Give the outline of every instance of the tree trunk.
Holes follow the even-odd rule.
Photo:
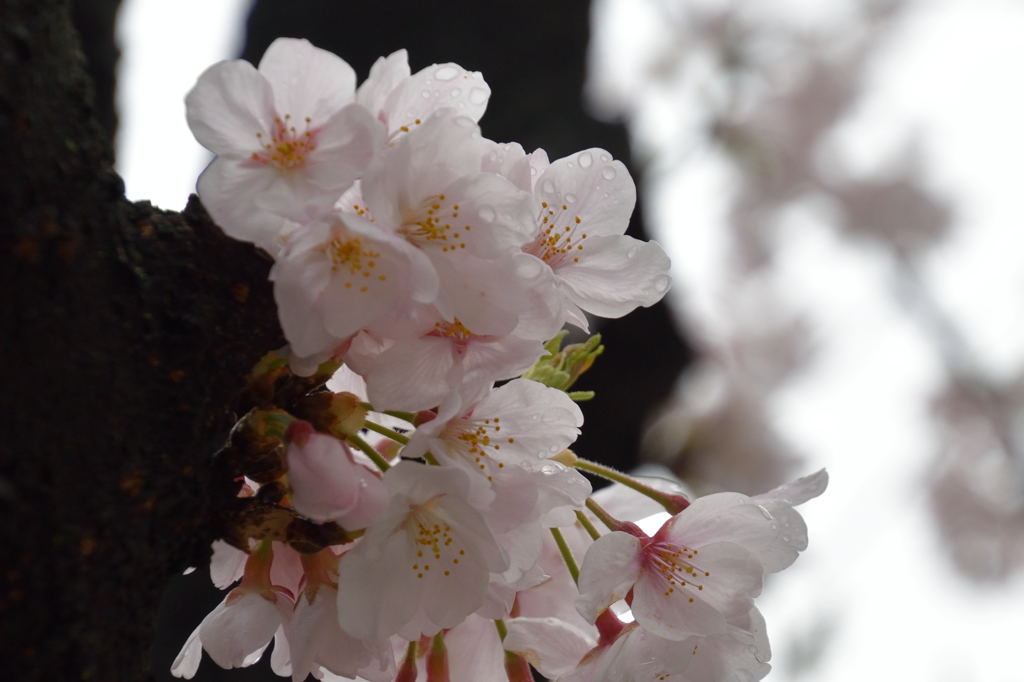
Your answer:
[[[158,211],[145,202],[126,202],[120,178],[111,170],[111,135],[97,123],[91,88],[66,0],[6,0],[0,12],[0,128],[4,140],[0,177],[0,267],[5,375],[0,411],[9,430],[0,449],[0,512],[3,518],[5,557],[0,613],[8,679],[150,680],[149,654],[159,596],[169,577],[190,564],[203,564],[216,530],[211,518],[211,456],[224,441],[244,375],[263,352],[282,343],[268,279],[269,260],[253,248],[224,237],[194,199],[183,213]]]

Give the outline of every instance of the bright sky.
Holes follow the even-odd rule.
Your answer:
[[[792,307],[813,317],[821,352],[818,361],[771,406],[779,427],[807,458],[808,471],[827,465],[832,478],[828,492],[805,507],[812,545],[795,566],[773,580],[762,602],[775,654],[773,680],[944,682],[1016,682],[1022,678],[1016,647],[1024,626],[1024,576],[1000,587],[978,588],[959,577],[944,558],[927,511],[921,481],[935,446],[923,407],[937,380],[935,359],[921,332],[891,300],[887,264],[869,249],[851,247],[815,206],[793,205],[776,227],[786,246],[769,282]],[[1024,5],[1008,0],[937,0],[919,4],[879,52],[871,70],[870,95],[833,135],[837,152],[852,167],[867,172],[894,153],[909,131],[923,140],[927,184],[956,201],[956,236],[929,260],[927,274],[948,311],[962,321],[980,362],[997,377],[1019,367],[1024,356],[1024,258],[1019,160],[1024,157],[1024,91],[1019,86],[1024,53]],[[121,128],[117,155],[130,199],[148,199],[162,208],[181,209],[207,157],[185,126],[183,98],[201,71],[217,60],[235,56],[247,1],[127,0],[123,5],[119,35],[124,53],[120,78]],[[674,259],[676,286],[672,299],[690,322],[712,334],[731,325],[721,314],[722,267],[731,247],[721,228],[731,187],[726,167],[696,141],[691,148],[672,151],[686,162],[649,187],[647,212]],[[620,102],[635,101],[646,49],[673,50],[672,37],[644,10],[651,0],[603,0],[610,17],[597,34],[618,47],[593,90]],[[679,93],[649,93],[638,118],[640,148],[656,154],[665,129],[697,131],[702,122],[696,112],[679,108]],[[849,4],[767,0],[757,5],[767,15],[786,12],[799,26],[839,20]],[[820,664],[805,676],[794,676],[786,661],[831,618],[834,637]]]
[[[210,156],[192,137],[185,120],[184,97],[202,71],[217,61],[236,58],[241,48],[240,28],[244,23],[250,0],[174,0],[128,0],[121,5],[117,35],[122,50],[117,93],[121,120],[116,152],[118,170],[125,181],[127,198],[134,200],[147,199],[160,208],[181,211],[194,187],[199,172],[206,164]]]

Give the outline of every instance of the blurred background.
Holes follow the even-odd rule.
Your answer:
[[[774,650],[772,681],[1020,682],[1014,646],[1024,627],[1024,245],[1018,162],[1023,156],[1024,4],[1010,0],[759,0],[568,0],[561,2],[340,3],[335,0],[94,0],[79,0],[79,23],[94,64],[115,63],[103,27],[116,26],[116,84],[97,67],[100,103],[110,102],[107,124],[117,130],[117,161],[130,198],[180,211],[209,155],[191,139],[181,100],[202,70],[217,60],[242,56],[256,61],[275,36],[303,37],[346,58],[363,78],[376,57],[406,46],[413,69],[448,60],[482,72],[495,93],[481,125],[485,136],[547,149],[552,158],[597,145],[630,164],[642,198],[630,234],[660,241],[673,257],[674,287],[666,303],[600,327],[608,350],[579,388],[597,389],[577,451],[628,470],[642,464],[667,466],[699,494],[729,489],[753,494],[825,466],[832,477],[828,492],[804,508],[812,544],[794,567],[771,579],[761,600]],[[219,600],[202,569],[172,585],[165,600],[162,640],[154,652],[154,674],[161,680],[188,633]],[[266,680],[266,668],[222,673],[206,659],[197,680]]]

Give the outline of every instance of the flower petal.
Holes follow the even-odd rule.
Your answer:
[[[590,546],[584,558],[580,571],[578,584],[580,595],[576,602],[577,609],[584,618],[593,623],[602,611],[616,601],[625,597],[640,575],[640,542],[638,538],[624,532],[616,531],[601,537]]]
[[[386,100],[390,94],[399,84],[411,76],[406,49],[400,49],[385,57],[378,58],[371,68],[368,78],[359,86],[356,95],[356,101],[367,109],[374,117],[378,117],[387,125],[386,115],[382,115]]]
[[[171,668],[171,673],[174,677],[178,677],[186,679],[192,679],[197,671],[201,661],[202,651],[202,644],[199,635],[201,625],[194,629],[173,661]]]
[[[389,128],[392,133],[404,126],[412,130],[417,124],[416,120],[424,121],[432,114],[442,108],[452,108],[460,115],[468,117],[474,121],[479,121],[483,114],[490,96],[490,88],[479,72],[470,72],[455,63],[430,65],[414,74],[391,93],[385,106]]]
[[[522,655],[544,676],[555,679],[573,670],[584,655],[596,645],[596,641],[590,634],[571,624],[552,617],[540,618],[519,617],[506,620],[508,634],[503,643],[506,650]]]
[[[278,38],[272,42],[265,52],[259,64],[258,70],[272,86],[277,110],[282,116],[288,112],[294,117],[310,117],[317,125],[354,100],[356,76],[350,65],[335,54],[314,46],[306,39]]]
[[[201,74],[195,86],[185,97],[187,123],[200,144],[219,155],[231,155],[237,158],[246,158],[261,147],[256,133],[267,134],[274,117],[273,94],[269,83],[250,63],[243,60],[231,60],[214,64]]]
[[[569,300],[587,312],[606,318],[622,317],[639,306],[650,306],[660,300],[668,290],[671,282],[667,273],[670,265],[669,258],[657,242],[644,242],[628,236],[599,235],[587,240],[578,256],[579,262],[568,262],[555,269]]]

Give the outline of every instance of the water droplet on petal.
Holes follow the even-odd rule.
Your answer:
[[[429,99],[431,96],[430,92],[428,90],[424,90],[421,92],[421,96],[425,99]]]
[[[461,94],[461,89],[457,88],[450,90],[450,95],[454,100],[454,98],[458,98]]]
[[[601,162],[607,163],[611,161],[611,156],[606,153],[604,153],[599,156]]]
[[[784,543],[789,543],[791,539],[790,536],[786,535],[783,535],[781,538]]]
[[[486,222],[491,222],[495,220],[496,214],[493,208],[486,205],[484,205],[479,208],[478,213],[479,217]]]
[[[458,70],[450,65],[442,65],[433,74],[436,79],[440,81],[450,81],[458,75]]]
[[[571,193],[567,193],[564,198],[565,198],[566,203],[574,203],[576,200],[576,195],[575,195]]]
[[[471,89],[469,96],[469,100],[472,104],[479,105],[483,104],[488,100],[489,94],[485,88],[475,87]]]
[[[607,166],[602,169],[602,177],[606,180],[614,180],[617,174],[615,169],[611,166]]]
[[[762,505],[756,505],[756,507],[761,513],[764,518],[770,520],[774,517],[772,515],[767,508]]]
[[[555,188],[553,183],[550,179],[546,179],[542,184],[542,188],[543,192],[548,193],[553,193]]]
[[[578,160],[580,167],[585,169],[590,167],[593,161],[592,156],[590,152],[584,152],[579,155]]]

